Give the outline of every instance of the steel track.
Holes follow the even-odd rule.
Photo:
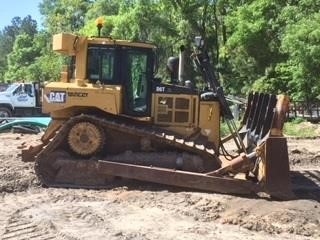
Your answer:
[[[194,141],[189,141],[182,138],[179,138],[159,128],[134,125],[116,121],[111,121],[89,115],[79,115],[68,120],[36,157],[35,168],[35,172],[42,183],[47,186],[62,187],[87,187],[80,184],[76,185],[59,183],[53,181],[57,171],[59,171],[51,162],[56,156],[52,156],[56,152],[58,156],[66,154],[58,152],[67,145],[67,135],[70,128],[75,124],[81,121],[88,121],[101,126],[105,131],[112,130],[117,131],[127,135],[130,134],[132,135],[149,139],[153,142],[167,146],[172,147],[177,151],[181,151],[200,156],[205,159],[209,159],[213,161],[219,161],[215,153],[214,149],[205,147],[205,144]],[[86,159],[77,158],[77,163],[81,162],[85,165],[89,165],[93,162]],[[89,187],[94,189],[94,185]],[[69,156],[71,159],[75,157]],[[99,172],[95,173],[99,175]]]
[[[205,144],[194,141],[187,141],[183,139],[157,128],[134,125],[116,121],[111,121],[88,115],[82,115],[71,118],[64,125],[36,157],[35,168],[36,173],[41,182],[46,186],[59,187],[88,188],[104,188],[103,185],[96,186],[94,182],[90,186],[90,183],[83,184],[79,183],[75,184],[59,182],[54,181],[56,175],[60,170],[61,166],[57,168],[54,163],[52,165],[52,154],[54,158],[61,156],[64,158],[70,158],[70,162],[64,165],[71,170],[64,172],[65,175],[71,175],[76,171],[90,171],[92,172],[89,174],[98,176],[100,174],[99,170],[95,170],[96,165],[94,161],[76,158],[60,151],[67,143],[67,138],[68,130],[76,123],[82,121],[90,121],[101,126],[107,131],[112,130],[120,132],[124,134],[129,134],[150,139],[154,142],[170,147],[172,147],[178,151],[181,151],[200,156],[203,158],[210,159],[214,161],[219,161],[212,148],[206,148]],[[300,198],[307,198],[320,199],[320,171],[316,169],[312,170],[304,171],[290,171],[293,192]],[[79,165],[85,166],[79,169]],[[97,158],[93,160],[99,160]]]

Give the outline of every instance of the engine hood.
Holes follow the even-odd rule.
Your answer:
[[[10,102],[10,93],[6,92],[0,92],[0,103],[6,103]]]

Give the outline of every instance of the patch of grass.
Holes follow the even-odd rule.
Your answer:
[[[313,124],[305,121],[301,121],[299,118],[298,120],[294,120],[290,122],[286,122],[284,125],[284,129],[283,130],[285,135],[288,136],[298,137],[305,138],[310,137],[312,137],[310,138],[319,136],[320,129],[320,125],[318,124]]]
[[[319,137],[320,135],[320,124],[315,124],[308,122],[301,118],[297,118],[285,123],[284,126],[284,130],[283,128],[284,135],[292,137],[306,138]],[[230,134],[230,132],[226,122],[221,122],[220,129],[221,138],[222,137],[224,137]],[[240,124],[240,122],[236,122],[237,128]]]

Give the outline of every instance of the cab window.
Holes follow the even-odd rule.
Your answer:
[[[114,49],[110,48],[93,46],[89,46],[88,50],[87,67],[87,77],[89,81],[94,83],[98,81],[98,79],[101,83],[105,84],[109,84],[113,82],[114,82]]]
[[[19,87],[14,90],[13,95],[21,94],[22,90],[22,84],[20,84]]]
[[[147,116],[150,114],[151,100],[151,95],[150,90],[151,86],[151,82],[153,71],[152,52],[145,49],[127,49],[124,51],[123,68],[122,74],[125,85],[125,103],[126,113],[131,115],[138,116]]]

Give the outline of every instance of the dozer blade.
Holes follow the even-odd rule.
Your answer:
[[[282,137],[267,137],[265,144],[265,150],[264,157],[262,157],[262,165],[266,164],[264,168],[265,170],[264,174],[265,178],[263,181],[265,183],[265,187],[266,191],[272,196],[280,198],[280,199],[293,198],[293,194],[291,188],[290,176],[287,143],[286,138]]]
[[[246,137],[248,141],[248,146],[257,146],[256,150],[259,157],[257,162],[259,166],[257,176],[258,180],[263,184],[267,192],[271,195],[282,199],[285,198],[292,198],[293,195],[291,189],[288,152],[287,143],[286,139],[283,135],[282,130],[286,117],[287,112],[289,108],[289,97],[282,95],[276,95],[256,93],[250,93],[248,100],[248,105],[244,117],[243,122],[245,126]]]
[[[207,191],[224,193],[231,194],[246,194],[246,195],[258,192],[262,189],[257,184],[244,180],[225,177],[211,176],[201,173],[197,173],[154,167],[142,166],[130,164],[117,163],[108,161],[99,161],[99,167],[104,174],[110,175],[114,175],[122,177],[145,181],[175,186]]]

